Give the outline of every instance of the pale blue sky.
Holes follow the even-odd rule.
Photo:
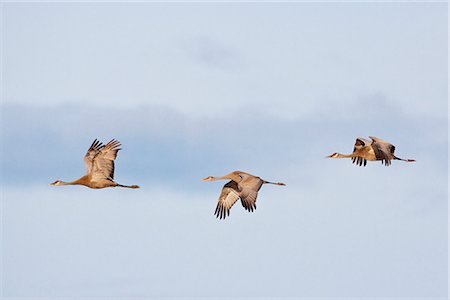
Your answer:
[[[50,3],[3,3],[2,21],[3,99],[2,108],[3,236],[2,243],[3,295],[10,297],[219,297],[398,297],[447,298],[448,105],[447,100],[447,3]],[[119,139],[123,145],[116,162],[116,180],[121,183],[142,185],[141,190],[91,190],[81,187],[48,187],[54,179],[73,180],[85,174],[82,157],[93,139]],[[227,173],[238,168],[271,180],[287,182],[287,187],[263,186],[255,213],[249,214],[237,203],[226,221],[216,220],[213,214],[222,183],[204,183],[199,178]],[[389,169],[375,162],[362,169],[346,160],[324,160],[326,154],[352,151],[355,137],[378,136],[394,143],[400,157],[417,159],[417,164],[394,163]]]

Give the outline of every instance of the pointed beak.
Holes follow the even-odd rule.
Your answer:
[[[326,156],[326,158],[334,158],[338,157],[338,153],[335,152],[330,155]]]

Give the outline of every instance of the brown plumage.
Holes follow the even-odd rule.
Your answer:
[[[272,184],[284,186],[286,184],[279,182],[275,183],[264,180],[259,177],[240,171],[235,171],[227,175],[219,177],[210,176],[203,179],[204,181],[227,180],[232,180],[225,184],[221,192],[215,212],[216,218],[224,219],[229,215],[231,207],[235,204],[238,199],[240,199],[243,206],[247,211],[252,212],[256,209],[256,201],[258,194],[258,192],[263,184]]]
[[[84,160],[87,170],[87,174],[84,176],[72,182],[66,182],[58,180],[50,184],[55,186],[66,185],[83,185],[87,187],[97,189],[111,187],[140,188],[136,185],[123,185],[119,184],[114,181],[114,161],[116,158],[121,145],[119,141],[113,139],[105,145],[95,139],[88,150],[84,158]]]
[[[367,161],[380,161],[386,166],[391,165],[391,160],[401,160],[407,162],[415,162],[415,159],[403,159],[398,157],[394,155],[395,150],[395,146],[385,141],[375,137],[369,136],[372,141],[362,138],[357,138],[354,146],[353,153],[347,154],[334,153],[328,156],[330,158],[351,158],[352,162],[360,166],[366,166]]]

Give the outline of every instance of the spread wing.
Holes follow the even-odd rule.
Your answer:
[[[242,205],[247,211],[252,212],[256,209],[256,199],[257,201],[258,192],[251,190],[246,189],[241,192],[241,201]]]
[[[96,139],[95,139],[88,150],[84,158],[85,166],[86,164],[87,174],[88,174],[92,172],[93,166],[93,160],[94,158],[100,151],[104,146],[101,142]]]
[[[239,184],[241,191],[240,196],[242,205],[247,211],[252,212],[256,209],[256,202],[259,190],[264,182],[261,178],[252,175],[248,176],[244,175],[240,175],[244,178]]]
[[[224,219],[228,216],[229,216],[230,210],[231,208],[239,198],[240,197],[239,190],[237,183],[233,181],[229,181],[231,182],[226,183],[223,188],[215,211],[215,214],[217,218]]]
[[[369,145],[368,142],[370,142],[362,138],[357,138],[354,146],[353,152],[360,150]],[[353,157],[352,159],[352,163],[355,163],[360,166],[366,166],[367,162],[367,160],[361,157]]]
[[[368,145],[366,140],[362,138],[357,138],[355,142],[354,148],[354,152],[357,149],[359,149],[363,147]]]
[[[393,158],[393,154],[395,150],[395,146],[387,142],[380,139],[374,137],[370,137],[372,140],[372,144],[371,144],[377,159],[382,161],[383,164],[387,166],[391,165],[391,161]]]
[[[110,179],[110,180],[114,179],[114,161],[116,158],[121,145],[119,141],[113,139],[109,142],[101,149],[97,153],[93,159],[93,166],[91,174],[93,180]]]

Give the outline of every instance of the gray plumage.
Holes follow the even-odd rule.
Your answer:
[[[85,163],[87,170],[87,174],[90,174],[92,179],[96,181],[101,180],[114,180],[114,172],[115,168],[114,161],[116,159],[118,151],[120,150],[121,143],[118,141],[113,139],[105,145],[104,145],[96,139],[95,139],[91,146],[88,150],[84,158]]]
[[[224,219],[229,216],[231,207],[240,199],[242,205],[247,211],[252,212],[256,209],[256,202],[259,191],[263,184],[286,185],[280,182],[275,183],[264,180],[259,177],[240,171],[235,171],[227,175],[219,177],[208,176],[202,180],[209,181],[229,179],[230,181],[223,186],[215,212],[216,217],[220,219]]]
[[[87,172],[86,175],[72,182],[66,182],[58,180],[50,184],[55,186],[68,185],[83,185],[90,188],[99,189],[109,187],[139,188],[139,185],[123,185],[119,184],[114,181],[114,172],[115,168],[114,163],[121,145],[119,141],[113,139],[105,145],[95,139],[84,156],[84,160]]]
[[[370,141],[363,138],[357,138],[354,146],[353,153],[347,154],[334,153],[327,157],[334,158],[351,158],[352,162],[359,166],[366,166],[367,161],[380,161],[386,166],[390,166],[392,160],[401,160],[407,162],[414,162],[414,159],[403,159],[398,157],[394,154],[395,150],[395,146],[388,142],[378,138],[371,136],[368,137],[372,140]]]

